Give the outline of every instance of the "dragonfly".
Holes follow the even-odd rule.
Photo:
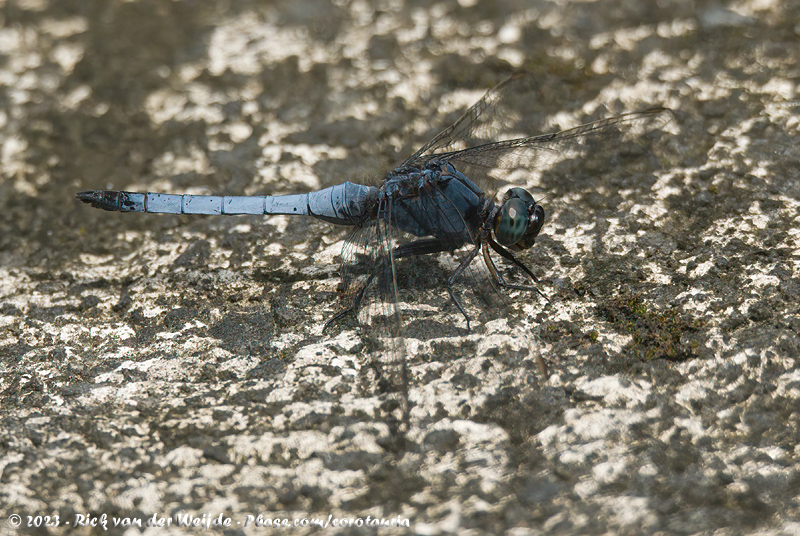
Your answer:
[[[316,191],[301,194],[250,196],[201,195],[105,190],[93,190],[77,193],[77,200],[108,211],[174,214],[235,215],[304,215],[351,228],[341,254],[340,310],[326,323],[324,329],[348,314],[357,315],[368,296],[378,304],[393,363],[399,363],[405,418],[408,414],[408,377],[403,340],[404,311],[400,305],[398,278],[401,260],[446,253],[454,255],[458,262],[443,286],[470,331],[472,319],[456,290],[457,282],[477,259],[481,259],[495,288],[531,292],[549,300],[538,286],[539,280],[519,255],[533,246],[545,222],[545,209],[526,188],[511,186],[498,201],[477,182],[496,188],[498,181],[489,175],[496,170],[538,167],[561,154],[584,144],[586,140],[627,133],[635,128],[649,130],[669,120],[671,111],[660,106],[589,122],[573,128],[542,135],[525,135],[526,119],[512,102],[518,102],[523,88],[531,87],[531,75],[515,75],[492,88],[460,117],[383,177],[377,184],[343,183]],[[508,281],[494,260],[497,256],[521,272],[526,282]],[[497,141],[504,133],[522,130],[522,134]]]

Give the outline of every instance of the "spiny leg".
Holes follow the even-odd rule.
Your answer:
[[[352,313],[356,317],[361,305],[361,303],[367,290],[374,279],[376,274],[372,273],[366,282],[358,292],[352,301],[351,305],[341,310],[332,316],[323,326],[323,332],[327,331],[330,326],[344,317]]]
[[[404,257],[438,253],[448,251],[448,249],[441,240],[434,238],[421,239],[396,247],[392,253],[395,260]],[[367,290],[377,275],[377,271],[374,271],[366,282],[359,291],[349,306],[338,312],[326,322],[323,331],[327,330],[332,324],[349,314],[357,314]]]
[[[502,288],[515,290],[532,291],[537,293],[549,303],[552,303],[550,299],[535,286],[531,285],[522,285],[507,283],[500,273],[489,254],[488,249],[484,249],[484,261],[494,281]],[[505,250],[500,245],[495,243],[490,236],[489,243],[492,248],[505,258],[510,260],[524,271],[536,282],[538,281],[534,274],[511,253]]]
[[[445,242],[438,238],[424,238],[399,246],[392,251],[395,259],[414,255],[433,254],[452,250],[452,246],[448,246]],[[480,244],[465,257],[452,275],[448,278],[447,287],[448,293],[455,304],[464,317],[467,324],[467,330],[470,331],[470,319],[457,296],[455,294],[452,288],[456,278],[460,276],[477,255],[480,249]]]
[[[490,236],[488,236],[487,240],[492,249],[506,259],[512,262],[529,276],[534,282],[538,283],[539,281],[529,268],[516,258],[516,256],[498,243]]]
[[[415,221],[422,229],[436,229],[436,237],[425,238],[400,246],[394,250],[396,258],[414,255],[430,254],[444,252],[453,252],[466,244],[463,234],[469,226],[459,208],[445,193],[438,185],[430,181],[425,181],[425,187],[426,195],[420,197],[421,201],[427,208],[423,210],[411,211],[419,216]],[[447,291],[452,300],[465,319],[467,326],[467,331],[470,331],[470,318],[453,290],[454,281],[476,257],[480,249],[479,243],[475,249],[467,255],[447,281]],[[456,217],[458,225],[454,225],[448,217]],[[450,213],[445,212],[445,208],[451,209]]]
[[[394,250],[396,254],[394,258],[401,258],[406,256],[439,253],[447,251],[451,251],[452,248],[447,246],[441,239],[435,238],[425,238],[400,246]],[[458,267],[455,273],[448,279],[447,290],[450,296],[466,320],[468,332],[470,319],[452,290],[452,285],[455,279],[466,267],[478,253],[474,252],[461,263],[466,265]]]
[[[447,286],[447,290],[451,298],[466,320],[467,327],[467,331],[470,332],[470,319],[459,300],[453,291],[453,285],[457,277],[459,277],[474,259],[482,248],[479,242],[468,254],[462,261],[454,272],[448,279]]]

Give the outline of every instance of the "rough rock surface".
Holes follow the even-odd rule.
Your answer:
[[[249,514],[292,519],[336,517],[406,519],[411,528],[379,529],[379,534],[800,534],[800,316],[800,47],[800,4],[792,0],[690,1],[334,1],[112,1],[10,0],[0,15],[0,534],[95,534],[103,528],[72,530],[77,514],[135,519],[182,513],[231,517],[227,535],[266,531],[238,525]],[[335,308],[339,253],[346,231],[321,222],[273,217],[224,218],[103,213],[73,201],[75,191],[97,188],[194,193],[288,193],[380,176],[494,84],[516,70],[529,70],[542,85],[535,111],[544,126],[563,128],[606,115],[663,103],[677,113],[653,147],[627,147],[522,178],[548,208],[549,220],[537,245],[525,255],[553,302],[513,292],[503,308],[485,307],[469,336],[457,329],[436,340],[407,339],[411,375],[412,426],[403,434],[382,417],[382,396],[369,362],[379,351],[353,323],[321,331]],[[60,527],[27,528],[28,516],[59,516]],[[187,533],[174,526],[147,529],[149,535]],[[348,527],[331,532],[376,534],[375,529]],[[548,380],[538,371],[538,355],[550,369]],[[110,528],[109,532],[139,534],[138,528]]]

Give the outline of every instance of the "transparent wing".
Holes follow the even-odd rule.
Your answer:
[[[434,159],[444,162],[460,162],[475,166],[499,169],[512,169],[520,167],[542,167],[563,156],[576,156],[594,145],[613,144],[619,145],[644,136],[649,132],[657,131],[664,127],[673,117],[671,110],[659,106],[647,110],[629,113],[584,124],[574,128],[554,133],[487,143],[451,152],[435,153],[421,157],[418,164]]]
[[[374,283],[377,273],[377,267],[380,260],[380,253],[378,247],[376,220],[368,219],[353,228],[348,236],[343,247],[341,255],[341,282],[339,290],[342,307],[341,313],[357,313],[368,290]]]
[[[504,315],[509,304],[503,292],[496,288],[480,254],[478,229],[474,227],[480,223],[466,221],[463,215],[472,213],[469,208],[465,209],[463,190],[450,188],[444,183],[437,182],[419,190],[419,195],[395,199],[394,228],[402,228],[408,224],[398,220],[400,214],[413,213],[418,227],[432,230],[423,237],[409,236],[397,232],[404,240],[394,249],[398,278],[398,297],[404,311],[409,311],[403,330],[405,338],[437,345],[451,337],[462,337],[468,333],[483,329],[482,322],[489,318],[493,319]],[[508,277],[517,282],[516,276],[524,278],[524,274],[515,272],[515,267],[501,263],[503,269],[510,268]]]
[[[488,91],[482,98],[468,109],[457,121],[437,135],[406,160],[400,167],[417,164],[431,159],[432,155],[444,152],[461,142],[479,139],[489,140],[496,139],[502,129],[518,116],[511,111],[511,107],[503,104],[510,104],[514,96],[523,93],[532,83],[531,75],[519,74],[507,79]]]
[[[409,383],[405,342],[403,338],[403,318],[399,305],[397,278],[397,264],[395,259],[394,250],[397,241],[394,235],[395,229],[392,224],[392,204],[383,200],[379,205],[376,227],[377,253],[380,260],[376,263],[377,271],[378,300],[383,311],[382,317],[386,327],[386,334],[388,338],[389,356],[388,362],[382,371],[383,379],[392,386],[392,390],[400,394],[400,409],[406,428],[409,423],[409,401],[408,397]],[[391,405],[387,408],[391,413],[394,409]]]
[[[397,290],[396,265],[393,254],[396,241],[391,223],[391,206],[383,201],[378,208],[377,217],[368,219],[355,227],[348,237],[342,251],[342,279],[340,291],[343,306],[341,311],[329,323],[346,314],[352,313],[366,330],[366,335],[374,352],[371,366],[374,370],[377,390],[388,395],[388,406],[383,407],[387,416],[399,411],[395,418],[400,418],[407,423],[409,413],[408,404],[408,383],[405,345],[402,335],[403,319],[398,305]]]
[[[377,390],[385,395],[384,414],[398,410],[407,419],[408,411],[409,365],[406,350],[406,337],[423,342],[464,333],[464,317],[448,291],[448,280],[474,245],[471,236],[463,231],[468,228],[458,209],[458,200],[450,199],[445,191],[436,184],[416,195],[386,199],[379,206],[376,218],[363,222],[351,232],[342,251],[342,285],[340,289],[346,310],[354,312],[365,332],[367,342],[375,338],[377,345],[372,364],[376,371]],[[455,280],[452,291],[474,320],[483,308],[465,299],[466,289],[475,290],[480,282],[488,283],[488,279],[474,273],[481,261],[478,256]],[[430,233],[418,236],[402,231],[411,227],[429,229]],[[409,213],[414,215],[413,223],[408,222]]]
[[[530,136],[531,130],[541,120],[540,111],[533,108],[538,98],[538,88],[533,76],[526,74],[513,76],[491,89],[453,124],[441,132],[412,155],[399,167],[410,166],[421,167],[433,160],[457,163],[488,169],[512,169],[519,168],[542,169],[563,158],[580,156],[592,151],[602,155],[611,155],[623,149],[625,143],[646,137],[650,133],[658,132],[673,119],[673,112],[665,108],[657,107],[590,122],[573,128],[554,133]]]
[[[426,314],[425,320],[406,331],[422,338],[442,337],[446,333],[453,334],[453,326],[467,327],[464,314],[474,320],[476,316],[475,310],[470,308],[464,297],[465,281],[478,278],[472,277],[473,269],[478,266],[478,259],[474,258],[464,271],[451,280],[476,246],[475,231],[463,217],[464,205],[463,199],[458,199],[458,192],[448,191],[437,183],[428,188],[421,189],[419,196],[396,200],[396,204],[402,207],[404,213],[416,214],[416,224],[421,228],[430,230],[424,237],[414,237],[397,248],[397,255],[409,259],[409,264],[413,264],[411,277],[417,276],[416,295],[408,299],[422,300],[427,304],[435,304]],[[427,252],[442,253],[431,257]],[[400,226],[400,222],[395,221],[395,226]]]

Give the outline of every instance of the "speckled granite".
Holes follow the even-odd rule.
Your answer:
[[[72,528],[77,515],[147,519],[188,514],[232,519],[224,534],[258,534],[271,529],[242,526],[247,516],[406,519],[411,527],[327,529],[342,534],[800,534],[800,336],[800,101],[800,6],[789,0],[622,2],[601,1],[289,2],[77,2],[15,0],[0,12],[0,534],[140,534],[139,528]],[[406,338],[411,369],[412,428],[402,435],[384,420],[371,362],[380,351],[353,323],[322,333],[323,322],[336,310],[337,258],[346,232],[315,221],[268,218],[205,218],[102,213],[73,201],[74,192],[92,188],[234,194],[290,193],[375,176],[407,155],[489,87],[517,69],[532,72],[542,86],[536,122],[562,129],[596,117],[661,104],[674,108],[677,118],[651,146],[626,145],[614,156],[599,155],[520,178],[542,198],[550,218],[535,248],[526,254],[553,303],[514,293],[500,308],[484,307],[468,336],[456,327],[441,339]],[[60,527],[14,529],[11,516],[59,515]],[[145,528],[147,534],[204,533],[173,526]],[[536,363],[541,356],[551,373],[545,380]]]

